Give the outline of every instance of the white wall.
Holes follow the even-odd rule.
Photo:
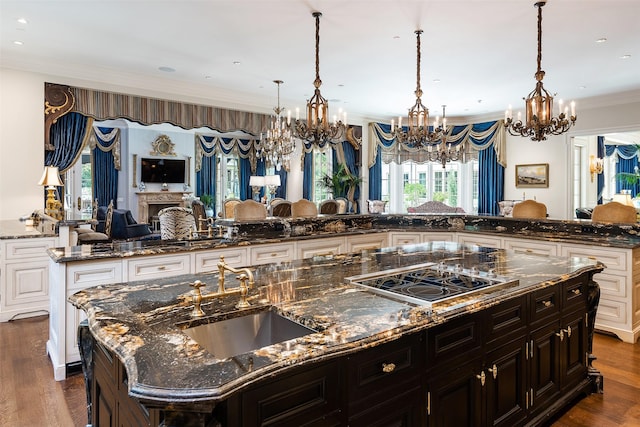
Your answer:
[[[111,91],[212,105],[201,100],[187,99],[175,94],[167,94],[159,91],[142,93],[136,89],[115,86],[104,83],[82,81],[0,68],[0,220],[15,219],[35,209],[43,209],[43,189],[36,185],[42,172],[44,155],[43,150],[44,129],[43,118],[44,82],[50,82]],[[550,163],[550,188],[525,190],[527,199],[534,197],[548,206],[550,218],[571,218],[569,190],[571,173],[569,140],[571,136],[640,129],[640,100],[630,100],[623,99],[589,109],[578,110],[577,125],[567,134],[552,138],[542,143],[536,143],[519,137],[507,136],[507,167],[505,179],[505,199],[522,199],[522,190],[515,188],[514,168],[516,164],[539,163]],[[289,199],[301,198],[302,173],[298,154],[294,159],[288,183]],[[351,116],[349,123],[363,125],[363,146],[367,145],[368,128],[365,121]],[[120,178],[130,194],[133,190],[130,177],[131,169],[127,168],[126,177]],[[366,153],[364,153],[362,170],[367,174]],[[367,193],[365,183],[361,200],[367,199]],[[234,108],[229,105],[218,105],[224,108]],[[129,160],[133,152],[129,151],[126,155]],[[145,135],[143,143],[150,143]]]

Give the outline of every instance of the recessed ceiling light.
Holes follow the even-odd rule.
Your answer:
[[[161,66],[158,68],[160,71],[167,72],[175,72],[176,70],[174,68],[166,66]]]
[[[582,90],[586,89],[586,86],[579,86],[579,89]]]
[[[338,84],[338,87],[344,87],[344,84]]]
[[[435,83],[440,83],[441,81],[441,80],[436,78],[436,79],[431,80]]]
[[[596,39],[596,41],[594,42],[599,43],[605,43],[607,40],[607,38],[603,37],[602,38]]]
[[[242,63],[239,61],[233,61],[233,65],[239,65]]]
[[[210,79],[213,77],[209,75],[205,75],[204,78],[206,79]]]
[[[619,58],[622,59],[623,59],[623,60],[631,58],[631,54],[627,54],[623,55]]]
[[[23,44],[23,42],[18,40],[13,41],[13,44],[16,45],[22,46]]]
[[[26,24],[29,22],[24,18],[20,18],[16,20],[18,21],[17,22],[21,24]]]
[[[392,37],[394,38],[392,39],[396,40],[400,39],[400,36],[396,35]]]

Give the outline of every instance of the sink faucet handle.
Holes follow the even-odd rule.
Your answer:
[[[201,303],[203,299],[200,288],[207,285],[199,280],[197,280],[190,284],[190,286],[194,287],[194,293],[193,298],[194,308],[192,312],[192,317],[201,317],[205,314],[201,308]]]
[[[189,285],[193,287],[194,287],[196,291],[196,292],[201,293],[200,288],[206,286],[206,284],[199,280],[195,280],[194,282]]]

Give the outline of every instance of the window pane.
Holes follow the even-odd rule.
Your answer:
[[[314,181],[312,201],[318,202],[332,198],[331,190],[326,187],[323,182],[323,177],[326,175],[330,176],[332,173],[332,150],[329,149],[324,151],[314,150],[313,155],[313,183]]]

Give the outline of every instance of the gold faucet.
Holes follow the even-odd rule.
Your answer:
[[[194,287],[193,298],[194,308],[192,312],[192,317],[201,317],[205,315],[201,308],[202,301],[204,301],[229,295],[240,294],[240,301],[236,304],[236,308],[242,309],[250,306],[247,300],[248,290],[253,288],[254,284],[254,278],[251,270],[247,268],[237,269],[226,264],[224,260],[224,256],[220,256],[220,260],[217,265],[219,271],[218,288],[217,292],[209,294],[202,295],[200,288],[207,286],[199,280],[189,285]],[[237,277],[240,282],[240,286],[231,290],[225,290],[225,278],[224,276],[225,270],[240,274]]]

